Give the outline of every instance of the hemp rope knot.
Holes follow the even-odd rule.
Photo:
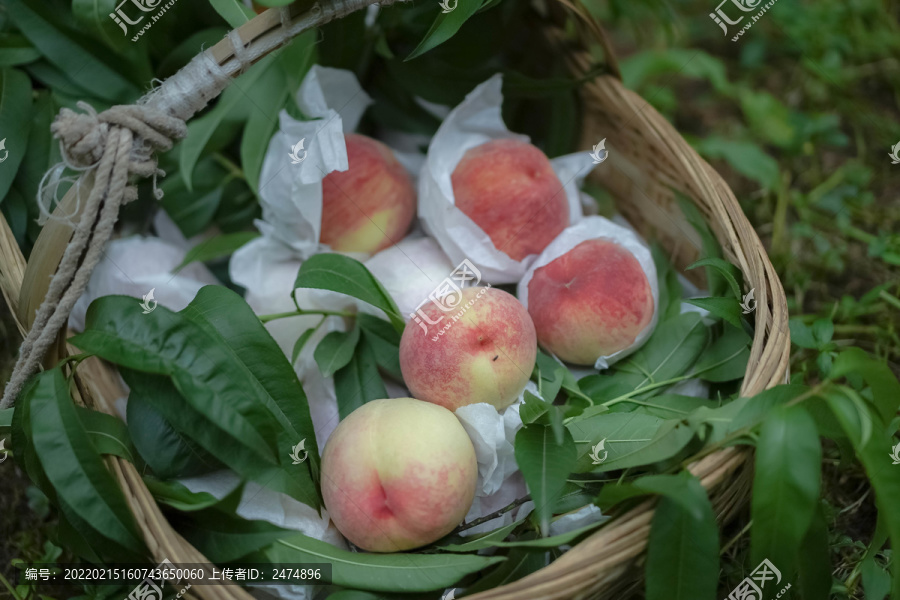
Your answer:
[[[158,200],[162,197],[162,191],[156,188],[156,177],[166,175],[158,168],[154,153],[171,149],[173,141],[185,137],[187,133],[187,126],[183,121],[145,105],[118,105],[98,114],[94,108],[85,102],[79,101],[76,105],[84,112],[77,112],[64,107],[51,125],[51,131],[60,142],[61,152],[66,165],[76,170],[90,170],[97,166],[106,152],[109,135],[112,127],[130,130],[133,142],[127,165],[128,173],[142,177],[154,177],[154,194]],[[130,184],[125,191],[124,203],[136,199],[136,188]]]

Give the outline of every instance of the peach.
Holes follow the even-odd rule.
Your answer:
[[[510,139],[502,139],[488,142],[467,151],[457,165],[451,177],[456,206],[479,226],[490,238],[494,246],[514,260],[520,261],[532,254],[538,254],[570,224],[568,202],[563,186],[543,152],[532,144]]]
[[[477,477],[477,462],[474,448],[465,430],[454,414],[442,407],[410,398],[373,400],[352,412],[336,428],[326,443],[321,462],[321,486],[326,509],[339,531],[356,546],[372,552],[397,552],[426,545],[446,535],[462,522],[473,501]]]
[[[523,305],[509,293],[490,287],[464,288],[458,295],[452,294],[441,299],[442,306],[453,308],[445,312],[436,302],[427,302],[415,318],[407,323],[400,342],[400,366],[405,383],[415,397],[455,410],[461,406],[477,403],[488,403],[500,410],[510,405],[522,392],[533,371],[536,358],[536,333],[531,319]]]
[[[549,263],[536,269],[528,285],[528,311],[534,322],[539,343],[564,361],[579,365],[593,365],[597,357],[609,355],[629,347],[641,331],[650,324],[654,311],[654,301],[649,281],[640,264],[633,254],[618,244],[604,239],[591,239],[581,243]]]
[[[356,252],[372,254],[390,246],[402,239],[409,228],[416,211],[416,195],[410,178],[388,147],[376,140],[357,134],[346,134],[345,138],[348,157],[348,170],[329,173],[323,180],[323,200],[320,241],[338,252]]]

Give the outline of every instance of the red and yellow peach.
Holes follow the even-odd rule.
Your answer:
[[[455,206],[475,222],[490,238],[494,246],[514,260],[520,261],[530,255],[541,253],[548,244],[569,225],[569,212],[567,196],[547,157],[541,150],[529,143],[510,139],[491,141],[468,150],[457,165],[451,176]]]
[[[474,448],[465,430],[454,414],[441,406],[409,398],[374,400],[355,410],[340,423],[326,443],[321,464],[321,485],[324,502],[331,519],[342,534],[359,548],[374,552],[397,552],[422,546],[440,539],[461,523],[472,504],[477,478],[477,462]]]
[[[348,170],[329,173],[323,180],[323,200],[320,241],[338,252],[355,252],[371,254],[388,247],[401,240],[409,228],[416,211],[416,195],[409,176],[388,147],[376,140],[357,134],[346,134],[345,138],[348,157]]]
[[[400,364],[404,380],[414,397],[455,410],[461,406],[477,403],[489,403],[499,410],[509,406],[522,392],[532,373],[536,357],[536,338],[534,325],[523,305],[513,296],[501,290],[489,287],[464,288],[455,304],[446,297],[441,301],[445,306],[453,303],[453,308],[445,311],[434,302],[427,302],[421,309],[423,318],[410,320],[403,333],[400,344]]]
[[[654,299],[647,276],[633,254],[618,244],[604,239],[589,239],[549,263],[535,270],[527,288],[528,311],[533,320],[540,344],[564,361],[579,365],[593,365],[598,357],[611,355],[632,345],[639,333],[650,324],[654,313]]]

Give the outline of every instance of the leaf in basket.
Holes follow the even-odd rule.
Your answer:
[[[212,336],[184,316],[159,306],[151,314],[141,315],[133,298],[121,296],[105,296],[94,301],[87,311],[85,332],[71,338],[72,343],[80,348],[125,367],[145,372],[172,376],[176,387],[194,407],[224,430],[230,433],[264,460],[275,460],[275,449],[271,442],[275,429],[266,417],[265,403],[259,401],[262,392],[247,375],[246,368],[240,369],[218,336]]]
[[[235,29],[246,23],[256,15],[254,11],[239,0],[209,0],[213,8],[228,24],[231,28]]]
[[[371,347],[366,344],[359,344],[350,362],[334,374],[334,382],[340,418],[343,419],[358,407],[372,400],[388,398],[387,392],[377,366],[377,362]]]
[[[333,253],[322,253],[313,256],[301,265],[294,286],[296,288],[309,288],[329,290],[348,295],[364,301],[385,312],[398,333],[402,333],[405,327],[405,321],[392,297],[362,263],[350,257]]]
[[[98,453],[102,455],[113,455],[127,460],[140,469],[142,465],[128,432],[127,426],[120,418],[76,405],[76,411],[84,429]]]
[[[601,414],[585,418],[574,418],[567,426],[578,446],[576,472],[602,471],[650,464],[671,458],[683,449],[693,439],[694,431],[680,420],[666,420],[638,412]],[[602,447],[596,447],[603,441]]]
[[[89,98],[97,97],[112,103],[128,103],[133,101],[141,94],[138,87],[95,55],[84,48],[90,46],[83,39],[75,37],[71,30],[65,29],[54,19],[40,3],[26,3],[21,0],[8,0],[5,4],[11,18],[21,32],[42,54],[51,63],[65,73],[78,74],[71,81],[81,90],[81,94]]]
[[[684,313],[659,324],[645,345],[631,357],[616,365],[613,373],[586,376],[578,382],[582,390],[597,403],[613,404],[631,398],[644,399],[659,393],[675,379],[686,374],[708,344],[709,332],[697,313]]]
[[[363,313],[358,313],[356,321],[363,332],[362,337],[362,342],[370,347],[372,354],[375,358],[378,366],[398,381],[403,380],[399,359],[399,348],[400,336],[390,323],[382,319]]]
[[[496,543],[503,540],[517,527],[525,522],[525,520],[519,520],[499,528],[473,539],[454,544],[448,544],[435,547],[441,551],[455,552],[472,552],[488,548],[495,547]]]
[[[619,407],[628,407],[624,412],[636,412],[654,416],[664,419],[676,419],[685,417],[700,407],[716,408],[719,404],[717,401],[704,398],[674,394],[662,394],[647,401],[639,400],[627,400],[615,405]]]
[[[754,565],[768,558],[789,580],[793,577],[797,554],[808,529],[818,501],[821,482],[821,446],[816,424],[803,405],[778,407],[763,423],[756,446],[754,489],[751,506],[751,548]]]
[[[323,377],[332,377],[336,371],[344,367],[352,360],[360,338],[360,329],[357,325],[348,332],[333,331],[327,334],[319,343],[314,352],[314,357]]]
[[[722,257],[722,249],[709,224],[703,215],[691,199],[676,190],[673,190],[676,199],[686,219],[700,237],[703,257]],[[705,268],[708,289],[711,296],[720,297],[724,296],[729,289],[729,285],[718,271],[710,266]]]
[[[742,288],[743,276],[739,269],[731,263],[721,258],[715,257],[708,257],[696,261],[687,267],[686,270],[690,270],[700,267],[710,267],[716,270],[727,282],[732,293],[736,299],[742,299]]]
[[[238,249],[259,236],[258,232],[236,232],[216,236],[198,244],[189,250],[180,264],[173,271],[174,275],[193,262],[205,262],[231,255]]]
[[[443,10],[435,19],[430,28],[418,45],[406,59],[408,61],[423,54],[446,41],[455,35],[466,21],[480,10],[485,0],[471,0],[459,2],[459,0],[443,0],[440,6]]]
[[[249,106],[250,113],[243,130],[240,149],[241,164],[248,184],[255,194],[259,195],[261,169],[269,144],[279,125],[278,119],[279,112],[288,101],[290,95],[284,70],[280,68],[267,69],[256,85],[267,92],[260,97],[259,102]]]
[[[280,490],[313,507],[320,506],[311,468],[318,464],[314,443],[309,443],[310,459],[303,467],[286,468],[291,446],[304,439],[315,440],[302,390],[291,367],[280,352],[272,353],[273,340],[253,329],[262,325],[238,296],[224,288],[211,286],[204,289],[184,313],[175,313],[159,305],[151,314],[142,315],[133,297],[107,296],[94,301],[87,311],[85,332],[70,339],[73,344],[124,367],[149,373],[169,376],[193,413],[201,415],[197,428],[208,421],[217,425],[216,433],[204,442],[196,430],[187,431],[212,454],[227,464],[238,462],[244,467],[238,470],[243,476],[254,479],[260,477],[258,466],[267,465],[276,470],[276,482]],[[206,304],[210,299],[227,302],[231,296],[230,310],[239,311],[241,306],[248,312],[242,319],[216,314],[217,309]],[[154,404],[174,427],[191,427],[192,423],[172,413],[172,406],[165,410]],[[229,333],[233,348],[216,329]],[[198,317],[208,312],[212,315],[207,323]],[[184,403],[180,401],[170,403],[177,411]],[[288,370],[293,380],[286,379]]]
[[[741,329],[725,326],[722,335],[706,348],[699,358],[693,368],[693,372],[698,378],[712,382],[726,382],[742,378],[746,372],[750,351],[751,338]]]
[[[657,273],[659,293],[659,323],[680,314],[682,299],[682,289],[677,274],[663,248],[658,244],[654,243],[651,248],[652,255]]]
[[[893,465],[889,457],[891,448],[896,442],[893,436],[887,432],[887,428],[876,412],[872,411],[871,416],[874,423],[874,433],[865,441],[858,426],[857,405],[844,393],[837,391],[826,396],[828,406],[851,442],[858,458],[862,464],[874,490],[879,521],[888,533],[892,548],[900,547],[900,505],[896,502],[900,495],[900,478],[896,474],[897,465]],[[893,569],[891,598],[900,598],[900,569]],[[816,475],[819,474],[819,465],[816,465]]]
[[[193,191],[193,174],[194,168],[211,138],[224,120],[229,119],[232,111],[242,108],[240,103],[246,103],[248,93],[243,90],[252,88],[266,71],[276,65],[274,56],[269,55],[251,67],[239,77],[223,92],[221,97],[213,109],[200,117],[192,119],[188,126],[188,134],[180,144],[179,166],[182,178],[188,190]]]
[[[773,410],[808,391],[807,387],[795,384],[787,384],[773,387],[754,396],[747,402],[735,416],[728,429],[728,433],[732,433],[741,429],[754,427],[763,421]]]
[[[34,62],[40,58],[41,54],[24,36],[8,33],[0,41],[0,67],[4,67],[17,66]]]
[[[535,506],[535,513],[539,520],[542,533],[546,538],[548,534],[550,519],[553,509],[570,473],[575,469],[576,457],[576,449],[574,440],[568,430],[563,431],[563,440],[559,443],[551,425],[529,424],[520,429],[515,438],[515,456],[517,464],[522,473]]]
[[[231,358],[246,368],[252,381],[265,392],[263,399],[270,411],[287,433],[286,444],[279,438],[279,457],[289,456],[293,446],[302,440],[306,440],[309,467],[314,481],[318,480],[319,459],[314,427],[309,411],[307,398],[296,373],[277,344],[246,302],[241,296],[223,286],[204,286],[182,312],[184,316],[207,329],[212,336],[219,334],[233,354]]]
[[[693,298],[685,300],[689,303],[708,311],[712,316],[722,319],[737,328],[742,329],[741,318],[742,310],[738,299],[727,297],[710,297],[708,298]]]
[[[660,479],[655,482],[656,490],[664,495],[654,511],[648,543],[647,554],[646,600],[715,600],[719,573],[719,534],[713,510],[706,493],[699,480],[685,470],[675,476],[669,476],[664,485]]]
[[[75,514],[120,550],[123,556],[139,557],[146,551],[136,524],[121,490],[93,445],[79,418],[69,393],[68,384],[60,369],[56,368],[40,373],[19,402],[28,405],[29,422],[24,424],[29,430],[36,454],[58,498],[64,498]]]
[[[531,540],[525,539],[513,541],[498,541],[494,545],[498,547],[523,548],[530,548],[536,550],[544,550],[553,549],[563,545],[569,545],[579,538],[601,526],[606,521],[601,521],[580,527],[568,532],[544,538],[536,538]]]
[[[183,512],[189,512],[204,509],[219,503],[219,499],[207,492],[192,492],[185,486],[177,481],[162,481],[150,476],[144,475],[143,481],[157,502]]]
[[[32,90],[29,78],[18,69],[4,68],[0,72],[0,105],[3,109],[0,113],[0,158],[4,163],[0,169],[0,199],[5,198],[11,186],[25,155],[32,121]]]
[[[243,560],[250,562],[290,563],[331,563],[333,567],[333,581],[335,585],[361,590],[391,592],[423,592],[443,589],[453,585],[463,577],[504,561],[503,557],[488,557],[458,554],[426,554],[404,553],[382,554],[351,552],[339,549],[328,543],[298,534],[279,540],[267,548]]]
[[[200,447],[188,436],[175,429],[152,405],[146,396],[166,393],[172,389],[171,384],[164,378],[146,378],[147,383],[159,383],[165,385],[139,385],[131,388],[126,409],[126,417],[131,438],[138,452],[157,477],[164,479],[183,477],[208,472],[221,467],[221,463]]]
[[[212,562],[219,564],[234,561],[268,547],[279,539],[294,533],[263,520],[248,520],[222,509],[217,504],[210,507],[188,513],[182,513],[172,517],[173,526],[183,537]]]
[[[465,590],[469,595],[494,589],[521,579],[547,566],[548,562],[548,552],[537,552],[524,548],[511,548],[505,561],[487,573],[470,587]],[[533,531],[525,535],[532,539],[537,536]]]
[[[242,445],[242,440],[218,427],[183,399],[170,380],[166,377],[120,367],[121,375],[131,389],[141,388],[158,390],[158,394],[149,394],[144,397],[167,421],[177,427],[179,432],[187,436],[233,471],[243,478],[288,495],[315,508],[319,503],[313,484],[309,481],[308,470],[297,471],[298,467],[286,462],[287,454],[282,457],[284,464],[277,464],[272,460],[266,460]]]

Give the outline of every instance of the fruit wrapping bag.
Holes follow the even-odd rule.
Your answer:
[[[653,310],[651,320],[637,335],[632,343],[623,349],[608,355],[597,356],[594,363],[594,369],[603,370],[640,348],[652,333],[658,320],[659,300],[659,288],[656,269],[650,250],[637,234],[627,227],[621,226],[601,216],[589,216],[563,231],[530,265],[518,285],[517,298],[528,308],[528,287],[536,270],[552,262],[585,241],[597,239],[607,240],[616,244],[631,253],[637,261],[647,278],[653,301]]]
[[[518,262],[495,247],[488,235],[470,218],[456,207],[451,177],[454,170],[467,150],[493,140],[507,139],[529,142],[528,136],[514,133],[507,129],[502,119],[502,76],[498,74],[479,85],[467,95],[464,101],[450,112],[431,141],[425,163],[419,175],[418,202],[419,217],[426,232],[436,240],[454,265],[468,258],[481,272],[483,281],[494,284],[517,283],[538,255],[531,255]],[[594,163],[588,152],[578,152],[549,160],[563,187],[569,212],[569,225],[576,224],[582,217],[581,199],[579,189],[584,178]]]

